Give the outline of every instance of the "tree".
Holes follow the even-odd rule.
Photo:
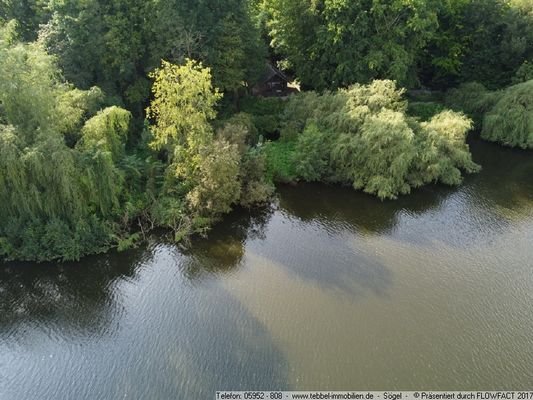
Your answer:
[[[185,65],[179,66],[163,61],[161,66],[151,75],[154,80],[153,89],[153,99],[146,113],[155,123],[152,127],[154,139],[150,145],[157,150],[165,150],[168,155],[167,177],[161,197],[155,205],[155,214],[161,224],[173,228],[176,232],[176,238],[179,239],[189,231],[203,231],[208,227],[212,220],[221,214],[229,211],[231,205],[237,201],[240,195],[239,170],[239,155],[236,147],[224,141],[215,141],[213,129],[209,122],[216,117],[214,106],[221,96],[217,90],[212,88],[210,69],[195,61],[187,60]],[[162,212],[160,204],[173,205],[166,212]]]
[[[401,84],[413,83],[415,79],[416,64],[420,51],[437,27],[436,15],[432,7],[431,1],[386,0],[358,1],[343,0],[331,2],[300,0],[264,0],[263,5],[270,17],[268,22],[273,45],[287,60],[305,86],[318,89],[345,87],[356,82],[366,82],[376,78],[388,78],[398,80]]]
[[[264,68],[264,47],[261,43],[258,30],[253,26],[246,0],[210,0],[201,2],[189,0],[111,0],[66,0],[49,2],[51,17],[40,33],[41,41],[51,53],[57,55],[67,80],[84,89],[98,85],[109,95],[120,99],[137,117],[141,117],[149,98],[150,83],[146,76],[164,59],[180,65],[187,58],[194,58],[215,69],[215,84],[224,91],[232,92],[258,78],[260,71],[258,65]]]
[[[77,259],[83,255],[101,251],[113,243],[116,230],[113,225],[120,213],[120,204],[123,191],[123,175],[117,165],[121,156],[115,149],[122,148],[128,130],[129,112],[117,108],[106,110],[89,120],[99,96],[98,89],[83,93],[64,83],[53,59],[37,44],[11,44],[1,41],[0,46],[0,158],[0,218],[3,222],[0,227],[0,253],[7,258],[28,260]],[[78,139],[71,143],[66,139],[69,134]]]
[[[188,59],[185,65],[179,66],[163,61],[160,68],[155,70],[150,76],[155,80],[152,89],[154,98],[147,110],[147,117],[153,120],[155,124],[152,129],[154,137],[152,147],[157,150],[164,149],[168,151],[169,157],[174,166],[176,176],[185,180],[197,174],[203,147],[211,143],[213,136],[213,132],[210,122],[216,115],[214,107],[221,96],[217,89],[213,90],[211,83],[211,72],[209,68],[203,68],[202,64]]]
[[[394,199],[401,194],[407,194],[413,189],[432,182],[440,182],[451,185],[461,184],[463,172],[470,173],[478,171],[479,167],[472,160],[465,137],[472,126],[472,121],[461,114],[446,110],[434,116],[428,122],[422,122],[407,115],[407,103],[404,99],[404,90],[398,89],[394,81],[374,81],[368,85],[357,84],[335,92],[325,92],[322,96],[312,92],[292,97],[286,109],[282,140],[286,141],[285,146],[275,146],[274,150],[288,151],[289,155],[281,153],[286,161],[280,163],[281,155],[276,157],[269,154],[275,177],[296,180],[335,182],[348,185],[384,199]]]
[[[533,17],[530,2],[497,0],[451,0],[446,2],[440,2],[437,8],[439,24],[439,29],[429,42],[419,64],[421,81],[433,87],[445,88],[464,82],[477,81],[490,88],[500,88],[510,84],[515,73],[525,61],[533,59]]]
[[[48,17],[48,13],[46,9],[47,0],[0,0],[0,21],[17,20],[17,31],[22,39],[26,41],[31,41],[36,40],[40,24],[45,23]]]

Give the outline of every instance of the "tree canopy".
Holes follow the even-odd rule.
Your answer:
[[[393,199],[427,183],[459,184],[466,173],[478,172],[465,138],[474,126],[484,139],[515,147],[532,149],[533,4],[524,0],[0,0],[0,231],[0,258],[27,260],[75,259],[115,247],[122,250],[135,245],[157,227],[170,228],[178,242],[195,233],[203,234],[226,213],[239,206],[249,207],[269,201],[275,182],[316,181],[348,185],[383,199]],[[268,80],[273,65],[283,71],[283,84],[288,80],[303,91],[286,99],[251,96],[274,82]]]

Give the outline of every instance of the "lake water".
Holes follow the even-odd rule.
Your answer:
[[[394,202],[383,202],[352,190],[321,185],[281,186],[278,199],[267,209],[251,213],[242,211],[233,213],[217,226],[207,240],[195,239],[189,248],[179,248],[160,239],[134,251],[88,258],[77,264],[53,265],[0,265],[0,399],[213,399],[215,390],[402,390],[531,389],[533,385],[533,154],[473,141],[474,158],[485,167],[482,173],[468,177],[460,188],[426,187]]]

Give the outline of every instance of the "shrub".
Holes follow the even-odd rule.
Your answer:
[[[462,171],[469,173],[479,172],[480,167],[473,162],[466,140],[466,135],[472,128],[472,121],[462,114],[447,110],[436,115],[429,121],[421,124],[420,138],[423,142],[418,147],[424,150],[416,154],[414,172],[410,178],[413,186],[418,186],[425,183],[440,181],[449,185],[459,185],[462,181]]]
[[[525,61],[516,72],[515,75],[512,80],[513,84],[517,84],[529,81],[529,80],[533,80],[533,62],[531,62]]]
[[[220,215],[231,211],[231,206],[236,203],[240,196],[240,183],[237,178],[239,171],[240,156],[236,145],[231,144],[224,140],[219,139],[214,141],[208,150],[208,154],[204,155],[200,166],[198,183],[187,195],[187,199],[192,210],[201,216],[212,217],[216,217]]]
[[[285,104],[283,100],[278,98],[249,97],[242,100],[241,105],[241,111],[252,116],[254,123],[259,135],[265,138],[276,138],[278,135],[280,130],[281,118]]]
[[[497,103],[486,114],[483,120],[483,126],[481,134],[482,138],[508,146],[526,149],[533,149],[533,80],[513,86],[506,89]]]
[[[283,142],[269,145],[267,153],[274,179],[340,182],[382,198],[395,199],[398,195],[409,193],[412,188],[433,182],[441,182],[447,184],[459,184],[462,179],[462,170],[470,174],[480,169],[472,160],[465,137],[472,126],[471,120],[461,114],[449,111],[443,111],[434,116],[427,122],[421,122],[407,115],[408,105],[403,96],[404,92],[391,81],[375,81],[368,85],[356,85],[334,93],[328,92],[322,95],[310,93],[294,97],[289,101],[284,118]]]
[[[302,134],[298,137],[294,155],[294,159],[297,160],[295,168],[296,174],[302,179],[309,182],[316,181],[321,181],[332,175],[329,166],[329,154],[331,150],[331,140],[332,136],[326,132],[320,131],[316,124],[311,121],[305,128]]]
[[[431,119],[435,115],[443,111],[445,108],[443,104],[435,102],[409,102],[408,109],[408,114],[412,116],[420,118],[423,121],[427,121]]]
[[[294,156],[295,142],[289,141],[278,141],[276,142],[268,142],[264,145],[264,149],[266,158],[266,177],[269,181],[276,182],[294,182],[297,178],[297,174],[295,170]]]
[[[243,156],[241,162],[241,167],[240,176],[242,188],[239,204],[245,207],[249,207],[267,202],[271,197],[274,191],[274,187],[271,182],[266,179],[266,158],[262,148],[254,148],[247,151]]]
[[[485,113],[492,108],[499,98],[499,92],[492,92],[486,89],[482,84],[475,82],[469,82],[461,85],[457,88],[452,89],[447,92],[445,98],[445,104],[454,110],[463,112],[473,119],[477,126],[480,127]]]
[[[242,113],[236,115],[228,120],[224,126],[217,133],[217,137],[230,143],[236,146],[239,156],[239,174],[238,179],[241,184],[241,188],[239,204],[248,207],[257,204],[263,203],[269,199],[273,192],[273,186],[266,178],[266,159],[260,143],[255,142],[257,136],[249,131],[257,133],[254,125],[250,123],[250,115]]]

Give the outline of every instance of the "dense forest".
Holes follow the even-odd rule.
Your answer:
[[[113,248],[123,250],[141,243],[154,228],[167,228],[178,242],[193,234],[205,234],[216,221],[237,206],[251,207],[268,202],[280,182],[317,181],[351,186],[388,201],[425,184],[460,185],[465,174],[478,172],[482,167],[473,162],[467,142],[468,133],[477,131],[484,140],[533,151],[533,1],[521,0],[0,0],[0,259],[33,261],[72,260]],[[258,96],[255,89],[272,69],[299,90],[289,96]]]

